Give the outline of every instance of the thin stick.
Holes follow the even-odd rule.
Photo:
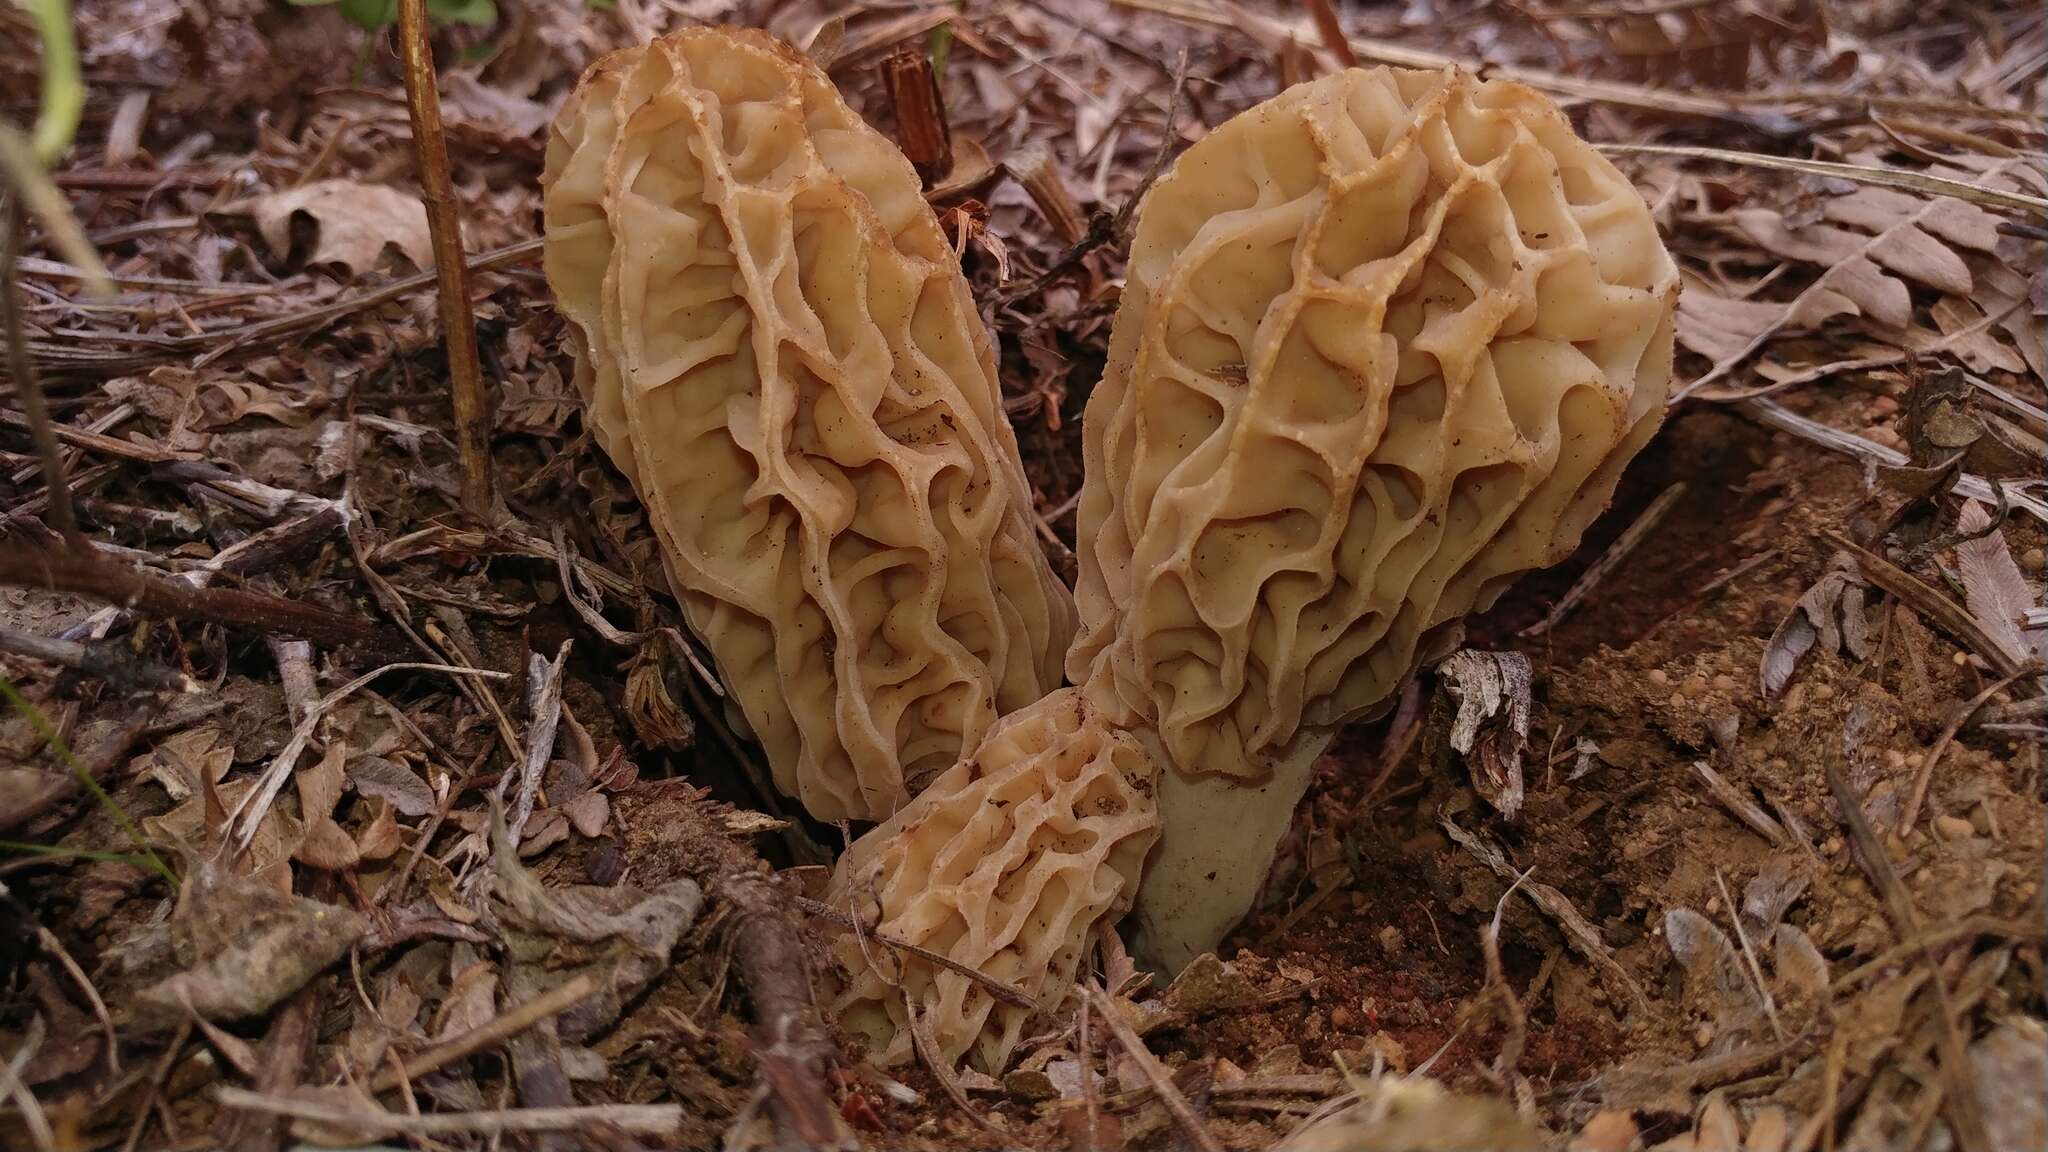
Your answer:
[[[94,645],[0,628],[0,651],[51,663],[106,680],[111,687],[123,690],[153,690],[195,694],[201,692],[201,687],[179,671],[158,665],[135,662],[122,658],[122,646],[111,643]]]
[[[1678,481],[1666,488],[1616,539],[1606,552],[1587,569],[1543,619],[1523,630],[1520,635],[1527,637],[1542,635],[1557,627],[1567,615],[1631,554],[1664,519],[1687,490],[1686,482]]]
[[[1099,985],[1091,977],[1083,989],[1084,995],[1092,1002],[1111,1033],[1143,1074],[1183,1134],[1198,1152],[1222,1152],[1222,1147],[1205,1126],[1155,1057]]]
[[[1307,5],[1324,45],[1335,58],[1341,70],[1358,67],[1358,59],[1343,31],[1340,20],[1330,0],[1309,0]]]
[[[310,604],[242,589],[199,587],[88,553],[64,549],[36,552],[22,546],[0,548],[0,585],[44,588],[80,594],[153,616],[206,620],[241,629],[298,636],[325,645],[343,645],[377,641],[384,633],[375,622],[362,617],[335,612]]]
[[[939,1083],[953,1104],[979,1128],[999,1136],[1004,1133],[973,1106],[952,1069],[936,1049],[936,1043],[930,1035],[927,1017],[919,1015],[915,998],[905,996],[905,1003],[909,1029],[916,1054]]]
[[[41,947],[53,956],[86,998],[105,1036],[105,1063],[110,1074],[120,1075],[121,1069],[118,1053],[118,1038],[108,1009],[97,989],[55,934],[37,919],[29,908],[13,896],[4,885],[0,885],[0,899],[5,899],[20,919],[31,927]]]
[[[473,313],[467,289],[458,205],[454,196],[428,30],[426,0],[399,0],[399,22],[407,98],[422,189],[435,257],[441,319],[451,382],[456,437],[462,468],[462,506],[474,522],[487,521],[492,503],[486,401],[478,356]]]
[[[998,1001],[1033,1012],[1039,1011],[1040,1006],[1036,1000],[1015,986],[937,952],[873,929],[861,932],[865,938],[912,954],[926,961],[959,974],[980,985]],[[850,930],[856,927],[853,918],[822,902],[800,897],[796,903],[805,913],[831,921]]]
[[[12,1098],[38,1152],[55,1152],[55,1138],[46,1115],[34,1095],[16,1074],[12,1059],[0,1057],[0,1098]]]
[[[1910,832],[1916,823],[1936,766],[1961,729],[1993,696],[2027,676],[2039,671],[2039,664],[2029,663],[1994,682],[1971,699],[1957,715],[1947,724],[1926,756],[1925,761],[1916,776],[1897,824],[1897,831],[1902,836]]]
[[[45,480],[51,525],[73,550],[87,547],[78,527],[64,464],[32,358],[28,354],[23,328],[17,282],[17,261],[22,240],[20,195],[8,195],[4,216],[0,221],[0,323],[4,323],[8,364]]]
[[[584,973],[539,995],[487,1022],[458,1036],[432,1046],[414,1055],[403,1068],[390,1068],[371,1083],[371,1089],[377,1093],[400,1088],[404,1076],[418,1077],[447,1066],[522,1032],[542,1020],[558,1014],[586,999],[597,991],[598,985],[594,975]]]
[[[473,1133],[537,1132],[579,1129],[595,1124],[609,1125],[629,1133],[672,1134],[682,1120],[681,1105],[610,1105],[515,1109],[409,1116],[371,1107],[342,1107],[306,1100],[269,1096],[229,1086],[216,1087],[215,1098],[225,1108],[332,1124],[396,1132],[416,1136]]]
[[[392,671],[428,671],[495,679],[506,679],[505,673],[433,663],[400,662],[383,665],[363,674],[319,700],[298,723],[284,746],[230,815],[230,824],[241,823],[234,840],[236,852],[245,851],[283,784],[291,775],[299,756],[328,710],[379,676]]]
[[[1597,150],[1610,154],[1633,154],[1709,160],[1750,167],[1792,172],[1929,195],[1951,197],[1991,207],[2048,216],[2048,198],[2011,192],[1979,184],[1903,169],[1812,160],[1708,147],[1607,143],[1596,145]]]
[[[1720,869],[1716,868],[1715,877],[1722,901],[1728,912],[1746,963],[1745,973],[1751,978],[1753,988],[1765,1009],[1767,1020],[1778,1043],[1784,1044],[1787,1039],[1777,1012],[1775,1001],[1761,970],[1754,948],[1742,921],[1740,908],[1733,900]]]
[[[159,1100],[163,1087],[193,1030],[192,1018],[188,1016],[180,1021],[179,1029],[157,1063],[151,1076],[149,1093],[142,1104],[137,1108],[135,1117],[123,1146],[123,1152],[134,1152],[146,1130],[153,1106]]]
[[[1947,980],[1929,948],[1924,946],[1919,950],[1934,992],[1939,1023],[1938,1041],[1942,1057],[1940,1072],[1947,1082],[1947,1111],[1958,1146],[1966,1152],[1988,1152],[1990,1147],[1980,1108],[1981,1102],[1972,1079],[1968,1048],[1959,1028]],[[1900,939],[1919,936],[1918,915],[1884,845],[1870,826],[1859,796],[1843,771],[1840,752],[1831,749],[1823,758],[1823,771],[1844,825]]]

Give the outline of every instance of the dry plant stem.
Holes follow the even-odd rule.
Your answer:
[[[418,1052],[401,1068],[390,1068],[371,1083],[371,1090],[377,1092],[397,1090],[406,1076],[417,1077],[443,1068],[522,1032],[542,1020],[565,1011],[593,994],[598,988],[596,978],[587,972],[534,997],[530,1000],[467,1032]]]
[[[1222,1152],[1222,1147],[1208,1130],[1166,1072],[1113,1002],[1092,978],[1084,985],[1083,993],[1103,1019],[1111,1034],[1138,1067],[1188,1142],[1199,1152]]]
[[[1914,828],[1934,772],[1944,753],[1961,729],[1994,696],[2029,675],[2039,671],[2039,665],[2031,663],[2017,669],[1989,685],[1969,701],[1948,723],[1926,755],[1925,761],[1915,777],[1906,802],[1901,812],[1897,828],[1902,836]]]
[[[824,1070],[830,1047],[818,1025],[803,937],[786,894],[772,876],[756,869],[729,873],[718,881],[713,893],[733,909],[732,937],[734,959],[754,1010],[756,1058],[770,1093],[769,1111],[782,1138],[804,1148],[836,1148],[844,1145],[837,1112],[824,1086]]]
[[[1522,885],[1532,902],[1558,922],[1572,948],[1594,964],[1610,994],[1626,1001],[1632,1011],[1641,1011],[1649,1004],[1643,990],[1615,959],[1595,928],[1559,890],[1546,884],[1530,882]],[[1439,822],[1451,839],[1475,855],[1501,879],[1513,881],[1520,876],[1497,846],[1459,826],[1446,815]]]
[[[1773,995],[1764,977],[1753,946],[1743,922],[1739,907],[1733,900],[1721,871],[1717,868],[1715,872],[1715,880],[1721,895],[1724,909],[1728,912],[1746,965],[1745,972],[1751,981],[1752,991],[1759,999],[1765,1010],[1767,1020],[1778,1043],[1784,1045],[1787,1040]]]
[[[908,952],[928,962],[960,974],[980,985],[997,1001],[1035,1012],[1040,1007],[1036,1000],[1016,987],[942,954],[898,938],[877,929],[865,929],[863,933],[865,939]],[[806,898],[798,898],[797,905],[808,914],[832,921],[842,927],[853,930],[856,926],[852,917],[824,903]]]
[[[1645,144],[1601,144],[1596,147],[1609,154],[1631,154],[1707,160],[1849,181],[1934,196],[1946,196],[1996,208],[2048,216],[2048,199],[1903,169],[1810,160],[1715,148]]]
[[[953,161],[949,127],[937,76],[927,55],[917,47],[907,46],[885,58],[880,71],[896,117],[896,141],[928,190],[952,171]]]
[[[213,1092],[222,1107],[272,1116],[310,1120],[327,1124],[392,1131],[419,1137],[471,1133],[545,1132],[587,1129],[594,1125],[608,1125],[628,1133],[671,1134],[683,1118],[681,1105],[604,1105],[555,1108],[507,1109],[412,1116],[371,1108],[350,1108],[253,1092],[223,1085]]]
[[[0,321],[4,321],[9,366],[37,454],[40,460],[48,495],[51,526],[62,536],[67,546],[80,551],[87,546],[77,523],[63,461],[36,371],[26,346],[22,322],[16,265],[22,240],[20,196],[10,194],[0,226]]]
[[[143,1103],[138,1107],[121,1152],[134,1152],[146,1130],[153,1109],[160,1099],[163,1087],[190,1037],[193,1027],[190,1017],[180,1021],[178,1030],[153,1069],[149,1084],[149,1090]]]
[[[179,671],[165,667],[126,659],[119,645],[107,644],[92,645],[0,628],[0,651],[48,662],[106,680],[116,690],[166,691],[190,694],[201,692],[200,686]]]
[[[1539,636],[1552,630],[1642,543],[1666,517],[1688,488],[1683,481],[1677,481],[1661,492],[1569,589],[1544,618],[1520,632],[1523,637]]]
[[[15,1104],[23,1125],[28,1131],[35,1148],[40,1152],[56,1152],[57,1144],[45,1112],[34,1095],[15,1073],[12,1058],[0,1057],[0,1099],[11,1099]]]
[[[256,1079],[259,1091],[272,1094],[288,1093],[302,1083],[317,1042],[330,980],[321,975],[297,991],[272,1018],[260,1051],[261,1073]],[[259,1116],[236,1116],[232,1121],[238,1136],[226,1142],[233,1152],[275,1152],[283,1147],[288,1127],[274,1118]],[[304,895],[313,900],[331,900],[337,884],[333,873],[317,870],[306,880]]]
[[[453,191],[428,28],[426,0],[399,0],[399,24],[407,97],[422,191],[435,257],[441,322],[448,360],[456,436],[462,471],[461,497],[464,510],[475,523],[487,522],[492,507],[487,410],[467,282],[458,207]]]
[[[938,1050],[925,1017],[920,1015],[914,1001],[906,1004],[908,1014],[908,1028],[917,1057],[940,1084],[945,1093],[957,1109],[982,1130],[999,1135],[1001,1131],[975,1108],[962,1087],[950,1064]]]
[[[1935,995],[1942,1076],[1946,1086],[1946,1110],[1958,1146],[1965,1152],[1992,1152],[1980,1110],[1981,1103],[1971,1076],[1971,1061],[1946,978],[1931,949],[1923,944],[1919,951]],[[1919,936],[1918,916],[1884,846],[1869,823],[1858,794],[1844,773],[1840,753],[1831,750],[1824,759],[1823,767],[1827,783],[1851,839],[1900,939]]]
[[[383,644],[387,637],[373,621],[300,602],[243,590],[199,587],[88,553],[59,550],[34,552],[18,544],[0,549],[0,586],[35,587],[80,594],[150,616],[203,620],[260,633],[278,633],[302,637],[323,645]]]
[[[1342,26],[1331,0],[1308,0],[1307,6],[1325,47],[1335,58],[1339,68],[1351,68],[1358,66],[1358,59],[1343,31]]]
[[[1828,531],[1821,534],[1829,543],[1850,553],[1866,579],[1899,599],[1949,633],[1987,662],[2003,677],[2011,677],[2028,667],[2022,657],[2009,651],[1984,629],[1972,615],[1940,592],[1890,561],[1836,532]]]
[[[1829,450],[1851,456],[1868,465],[1895,468],[1906,466],[1909,461],[1904,454],[1861,437],[1817,422],[1789,410],[1770,398],[1758,397],[1741,402],[1738,406],[1744,413],[1761,423],[1809,441]],[[2024,511],[2048,524],[2048,502],[2013,483],[1994,481],[1964,472],[1955,481],[1954,492],[1997,505],[2002,499],[2013,508]]]

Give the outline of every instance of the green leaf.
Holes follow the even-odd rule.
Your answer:
[[[489,26],[497,21],[497,12],[494,0],[427,0],[427,9],[435,21],[442,23],[456,23],[477,26]]]
[[[389,25],[395,20],[397,11],[397,0],[339,0],[341,13],[349,22],[365,29],[374,31]]]

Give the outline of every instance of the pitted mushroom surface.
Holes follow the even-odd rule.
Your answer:
[[[985,1072],[1001,1073],[1031,1013],[1019,1005],[1001,1003],[974,979],[894,948],[896,941],[918,945],[1019,989],[1050,1014],[1062,1007],[1097,926],[1104,929],[1128,908],[1140,868],[1158,832],[1152,792],[1157,767],[1132,736],[1106,724],[1080,691],[1069,687],[999,721],[973,757],[948,770],[893,819],[861,839],[836,870],[830,900],[886,940],[841,933],[834,947],[850,976],[834,1007],[849,1030],[867,1037],[878,1060],[891,1064],[912,1054],[911,1012],[949,1066],[968,1053]]]
[[[557,118],[543,179],[548,274],[574,331],[591,428],[645,501],[688,624],[709,646],[746,726],[764,747],[776,784],[818,819],[882,820],[976,747],[995,718],[1059,687],[1061,655],[1075,627],[1070,596],[1048,568],[1029,523],[1031,496],[999,398],[991,342],[908,160],[849,110],[823,72],[769,35],[742,30],[692,29],[599,60]]]

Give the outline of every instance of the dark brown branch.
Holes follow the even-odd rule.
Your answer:
[[[453,191],[428,30],[426,0],[399,0],[400,37],[405,66],[405,84],[421,184],[435,256],[440,314],[449,367],[456,437],[462,467],[462,505],[474,522],[487,522],[492,504],[487,409],[478,354],[472,309],[468,294],[458,206]]]
[[[251,631],[296,636],[324,645],[384,644],[390,639],[374,621],[301,602],[239,589],[199,587],[87,553],[63,549],[35,552],[16,542],[0,548],[0,585],[43,588],[88,596],[148,615],[203,620]]]
[[[48,662],[106,680],[110,686],[124,690],[153,690],[196,693],[201,689],[180,671],[135,660],[119,644],[103,643],[90,645],[74,641],[0,628],[0,651]]]
[[[805,960],[805,943],[788,896],[770,874],[756,869],[727,875],[714,890],[714,896],[731,906],[737,916],[733,928],[734,959],[753,1007],[756,1056],[762,1078],[770,1089],[770,1111],[779,1133],[807,1150],[847,1147],[836,1110],[824,1087],[824,1065],[831,1048],[819,1027]]]

